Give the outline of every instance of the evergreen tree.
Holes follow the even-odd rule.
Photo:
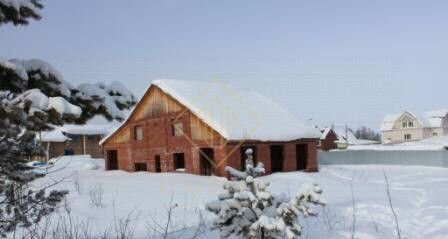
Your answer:
[[[15,96],[19,96],[30,90],[39,89],[46,97],[61,97],[72,104],[81,108],[81,115],[74,119],[62,114],[62,117],[75,123],[82,124],[96,115],[102,115],[109,120],[124,120],[125,116],[125,111],[130,109],[135,105],[137,101],[134,95],[124,86],[120,83],[114,82],[108,85],[101,83],[97,83],[93,84],[87,83],[82,84],[75,88],[63,79],[62,75],[50,64],[40,59],[22,60],[17,59],[7,60],[0,58],[0,90],[13,92]]]
[[[305,217],[318,215],[313,210],[312,205],[325,205],[321,197],[322,190],[316,185],[306,185],[303,190],[294,197],[290,198],[284,194],[276,195],[269,192],[269,184],[256,178],[265,173],[263,164],[259,163],[254,168],[251,149],[246,149],[246,170],[243,172],[230,167],[226,167],[226,171],[231,175],[231,181],[226,182],[222,188],[226,191],[219,195],[217,201],[209,202],[205,208],[213,213],[218,217],[213,221],[213,228],[220,231],[221,237],[225,238],[235,235],[241,238],[258,238],[262,239],[283,237],[292,238],[300,237],[302,230],[302,226],[298,223],[298,218],[301,214]]]
[[[46,115],[42,113],[29,117],[26,108],[18,107],[10,103],[11,93],[5,92],[1,92],[0,97],[0,199],[0,237],[7,237],[8,233],[14,231],[18,226],[27,227],[39,222],[42,218],[54,211],[56,206],[64,197],[68,191],[59,191],[53,190],[47,193],[46,188],[36,189],[30,189],[29,183],[44,175],[34,172],[31,167],[26,166],[26,158],[32,155],[41,155],[43,152],[41,147],[35,142],[35,133],[37,129],[49,128],[46,123]]]
[[[27,82],[26,89],[39,89],[43,92],[50,97],[59,96],[63,96],[69,99],[73,87],[68,83],[63,80],[62,74],[55,69],[48,63],[42,60],[38,59],[22,60],[17,59],[13,59],[8,62],[15,64],[17,68],[22,68],[22,70],[26,72],[27,76]]]
[[[40,15],[39,10],[43,8],[43,6],[40,2],[40,0],[0,0],[0,24],[5,23],[12,23],[15,25],[26,25],[29,23],[29,19],[33,19],[37,20],[42,19]]]
[[[28,76],[26,72],[21,68],[17,68],[15,64],[8,61],[0,58],[0,90],[5,90],[13,92],[18,93],[25,91],[27,88],[27,80]]]
[[[30,183],[35,179],[43,176],[26,165],[26,159],[34,155],[40,155],[44,152],[36,141],[35,132],[51,128],[47,124],[57,122],[61,117],[49,117],[48,111],[35,111],[33,99],[14,100],[15,96],[25,91],[29,86],[29,75],[25,68],[11,61],[0,58],[0,237],[6,237],[18,227],[28,227],[39,222],[44,217],[50,214],[62,200],[68,191],[63,190],[53,190],[48,192],[47,188],[31,188]],[[38,0],[0,0],[0,23],[27,24],[29,18],[41,19],[37,10],[43,7]]]

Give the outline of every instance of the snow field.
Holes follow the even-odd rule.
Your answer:
[[[393,207],[398,215],[398,221],[401,232],[406,238],[425,238],[440,239],[445,238],[448,231],[448,169],[418,166],[384,166],[378,165],[358,166],[323,166],[319,173],[303,173],[299,172],[279,173],[263,177],[262,179],[271,182],[271,191],[275,193],[283,192],[293,194],[299,191],[304,183],[318,183],[324,191],[323,196],[327,203],[317,218],[300,219],[304,229],[303,238],[351,238],[352,232],[355,231],[355,238],[397,238],[394,218],[388,203],[384,175],[384,171],[389,181]],[[46,177],[36,182],[38,184],[46,184],[58,179],[64,180],[55,187],[71,190],[66,200],[72,216],[82,221],[91,223],[91,230],[101,232],[108,228],[116,218],[130,217],[134,230],[133,238],[148,238],[150,234],[146,226],[155,222],[165,223],[167,219],[166,208],[174,204],[178,205],[173,211],[173,229],[198,225],[199,214],[203,214],[206,224],[212,220],[213,215],[204,211],[204,205],[217,198],[226,179],[177,173],[150,173],[146,172],[130,173],[119,171],[104,171],[104,161],[100,159],[92,159],[87,156],[71,156],[59,159]],[[102,193],[102,205],[98,207],[91,204],[91,193],[99,188]],[[208,231],[200,235],[204,238],[218,238],[218,233]],[[61,205],[59,213],[64,213]]]

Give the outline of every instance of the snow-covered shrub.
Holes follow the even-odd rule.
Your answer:
[[[101,185],[99,184],[97,185],[96,185],[89,190],[89,196],[90,204],[94,207],[100,208],[104,206],[103,201],[104,191]]]
[[[246,162],[246,171],[240,171],[230,167],[226,167],[226,171],[230,174],[232,180],[224,183],[223,188],[226,191],[218,196],[218,200],[211,202],[206,205],[207,210],[214,213],[217,217],[214,219],[212,228],[220,231],[221,237],[226,238],[232,235],[236,235],[242,238],[276,238],[280,237],[295,238],[301,235],[302,227],[298,221],[300,215],[305,217],[312,216],[317,216],[317,214],[313,209],[313,205],[325,205],[324,201],[321,197],[322,189],[317,185],[305,185],[301,191],[291,198],[284,194],[276,195],[269,191],[269,183],[256,178],[264,174],[265,171],[263,163],[259,163],[254,167],[252,156],[253,151],[249,148],[246,152],[247,157]]]

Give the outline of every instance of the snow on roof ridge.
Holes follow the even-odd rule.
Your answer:
[[[55,127],[54,129],[47,131],[43,131],[36,135],[40,142],[64,142],[70,139],[64,135],[59,127]]]
[[[326,127],[321,130],[322,132],[322,134],[320,138],[322,140],[326,139],[327,135],[331,132],[332,128],[330,127]]]

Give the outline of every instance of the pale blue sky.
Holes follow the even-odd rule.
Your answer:
[[[382,117],[387,113],[408,109],[420,112],[431,109],[448,108],[447,94],[448,82],[448,3],[444,1],[342,1],[299,1],[227,0],[223,1],[203,0],[149,0],[145,1],[83,0],[72,1],[48,0],[44,2],[43,19],[26,27],[0,26],[0,55],[7,58],[40,58],[50,62],[62,72],[67,80],[75,84],[91,81],[122,81],[140,97],[151,80],[158,78],[171,78],[193,80],[219,80],[234,84],[251,87],[284,106],[303,120],[311,118],[320,125],[365,125],[378,128]]]

